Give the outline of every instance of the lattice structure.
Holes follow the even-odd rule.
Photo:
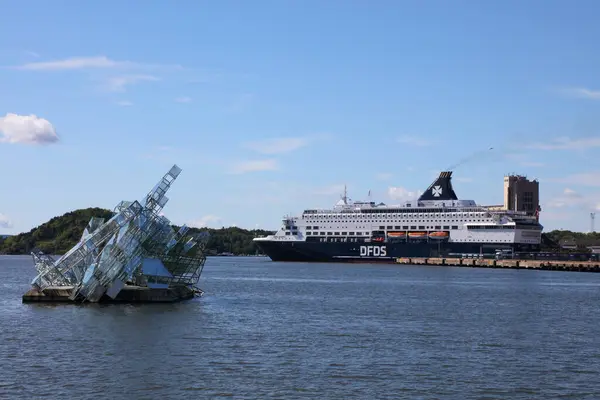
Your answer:
[[[73,286],[71,300],[98,302],[104,295],[114,299],[126,285],[146,286],[152,288],[166,288],[178,286],[186,286],[193,290],[199,279],[206,259],[204,248],[207,235],[188,236],[188,227],[184,225],[177,232],[173,229],[170,220],[159,214],[168,201],[166,193],[182,170],[175,164],[155,187],[149,192],[141,202],[122,201],[115,208],[115,215],[108,221],[98,218],[92,218],[85,229],[78,244],[58,260],[39,252],[32,253],[38,275],[31,284],[40,291],[53,286]]]

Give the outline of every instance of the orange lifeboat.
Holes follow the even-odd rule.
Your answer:
[[[429,234],[429,237],[435,239],[443,239],[448,238],[449,234],[448,232],[443,231],[439,231],[437,232],[433,232]]]
[[[411,238],[423,238],[427,236],[426,232],[409,232],[408,235]]]
[[[389,232],[386,234],[390,237],[402,237],[406,236],[406,232]]]

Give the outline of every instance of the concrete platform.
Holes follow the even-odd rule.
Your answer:
[[[582,272],[600,272],[600,263],[589,261],[562,261],[540,260],[528,260],[508,259],[502,260],[488,259],[466,258],[398,258],[395,263],[406,265],[422,265],[455,266],[465,267],[488,268],[519,269],[544,270],[548,270]]]
[[[195,291],[187,287],[161,288],[153,288],[134,286],[125,286],[114,299],[104,295],[99,302],[104,304],[109,303],[172,303],[191,299],[195,297]],[[23,295],[22,300],[23,303],[76,303],[69,299],[73,290],[73,286],[65,286],[63,287],[49,287],[41,292],[33,288]]]

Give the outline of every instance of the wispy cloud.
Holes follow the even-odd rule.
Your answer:
[[[526,145],[525,147],[530,149],[545,150],[581,150],[596,147],[600,147],[600,137],[573,138],[567,137],[558,137],[545,142],[539,142]]]
[[[188,103],[192,101],[192,99],[191,97],[183,96],[184,97],[179,97],[175,99],[175,102],[182,103]]]
[[[567,97],[584,99],[595,100],[600,100],[600,90],[595,90],[587,88],[579,87],[566,87],[558,89],[558,92]]]
[[[35,58],[39,58],[42,56],[39,53],[32,51],[27,50],[23,52],[28,56]]]
[[[235,174],[242,174],[251,172],[268,171],[274,171],[279,169],[277,161],[273,159],[267,159],[263,160],[254,160],[235,163],[230,170],[230,173]]]
[[[336,195],[342,195],[346,186],[345,184],[332,184],[332,185],[316,188],[313,190],[313,194],[318,195],[323,195],[327,196]]]
[[[142,82],[155,82],[161,79],[157,77],[152,75],[146,75],[141,74],[137,75],[127,75],[112,77],[107,79],[105,88],[109,91],[114,92],[124,92],[127,86],[135,84]]]
[[[73,57],[60,60],[35,62],[27,63],[17,67],[18,69],[36,71],[50,71],[69,70],[88,69],[92,68],[96,69],[105,68],[128,67],[136,65],[128,61],[116,61],[104,56],[96,56],[94,57]]]
[[[180,70],[184,69],[181,65],[175,64],[159,64],[143,63],[128,61],[118,61],[105,56],[92,56],[90,57],[72,57],[58,60],[46,61],[40,61],[27,63],[14,67],[17,69],[33,71],[56,71],[75,70],[128,68],[143,69],[171,69]]]
[[[12,228],[13,225],[9,218],[5,215],[1,213],[0,214],[0,228],[5,228],[7,229]]]
[[[522,153],[507,153],[503,155],[509,162],[514,163],[520,166],[525,167],[542,167],[546,165],[544,162],[536,161],[533,156]]]
[[[134,103],[130,101],[122,100],[124,101],[120,101],[116,102],[117,105],[125,107],[132,106],[133,106]]]
[[[551,197],[548,202],[546,202],[543,206],[553,209],[575,208],[581,210],[589,210],[596,209],[598,204],[599,204],[600,198],[597,193],[585,196],[582,194],[570,188],[565,188],[561,195]]]
[[[263,154],[280,154],[294,151],[306,146],[309,144],[309,139],[302,137],[290,137],[286,138],[274,138],[247,143],[243,146],[245,147]]]
[[[232,113],[239,113],[245,111],[253,103],[254,99],[254,95],[250,93],[244,93],[236,96],[231,103],[227,108],[227,112]]]
[[[398,138],[397,141],[399,143],[411,146],[415,146],[420,147],[430,146],[434,144],[432,141],[416,136],[405,135]]]
[[[414,200],[418,198],[422,193],[421,191],[415,191],[409,190],[403,187],[388,187],[388,195],[392,200],[401,201],[405,201]]]
[[[394,176],[390,173],[379,173],[374,177],[378,180],[388,180],[392,178]]]
[[[32,115],[19,115],[11,113],[7,113],[4,117],[0,117],[0,142],[12,143],[35,144],[49,144],[58,142],[59,138],[53,125],[48,120]]]
[[[600,172],[592,171],[594,172],[588,172],[572,174],[565,177],[552,179],[552,181],[565,183],[571,185],[576,185],[592,187],[600,187]]]
[[[211,226],[216,227],[217,227],[222,224],[222,218],[215,215],[207,215],[203,216],[198,219],[191,221],[186,224],[190,227],[197,228],[202,228]]]
[[[308,135],[292,137],[283,137],[263,139],[244,143],[243,146],[244,147],[262,154],[267,154],[271,155],[289,153],[300,149],[319,141],[325,141],[331,139],[332,135],[328,133],[317,133]]]

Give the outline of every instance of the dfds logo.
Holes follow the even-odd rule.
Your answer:
[[[363,257],[371,256],[378,257],[384,257],[387,255],[387,251],[386,246],[360,246],[360,256]]]

